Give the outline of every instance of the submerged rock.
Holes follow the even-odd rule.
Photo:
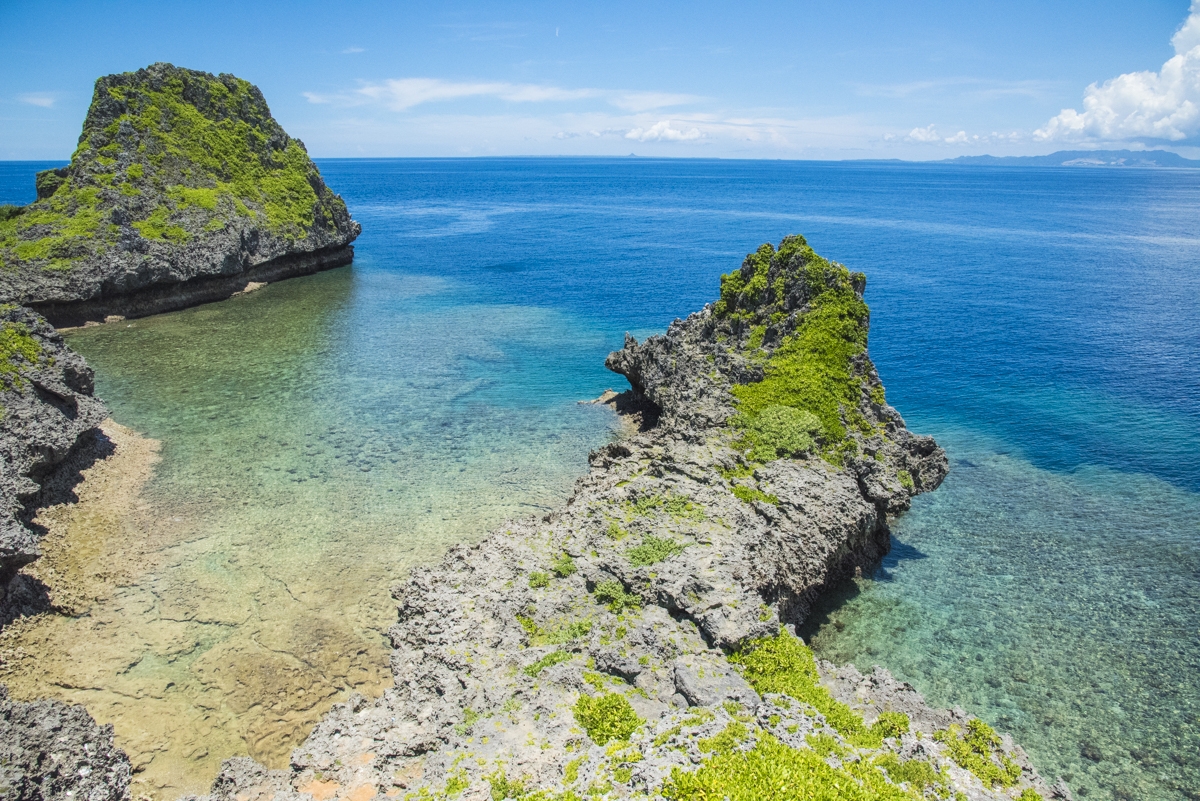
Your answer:
[[[948,471],[945,454],[931,438],[912,435],[890,405],[866,352],[867,309],[861,298],[865,279],[819,257],[797,236],[751,255],[740,270],[723,278],[721,300],[640,344],[631,338],[607,362],[634,387],[614,405],[638,417],[642,431],[591,453],[591,469],[558,512],[503,525],[479,544],[453,548],[438,567],[419,571],[393,588],[400,616],[390,631],[394,686],[373,703],[358,696],[332,710],[281,771],[269,771],[248,759],[230,760],[212,789],[214,799],[425,797],[577,799],[587,797],[749,798],[762,797],[944,798],[956,793],[974,799],[1050,797],[1050,791],[1014,744],[968,716],[928,708],[917,693],[883,673],[868,677],[819,665],[793,632],[823,588],[876,563],[889,547],[888,515],[907,509],[912,496],[936,488]]]
[[[325,184],[300,141],[289,136],[274,120],[260,91],[248,82],[226,73],[218,76],[159,63],[138,71],[100,77],[70,166],[37,175],[37,201],[25,207],[0,207],[0,299],[34,307],[57,325],[75,325],[113,315],[133,317],[224,298],[258,283],[350,263],[359,229],[343,203]]]
[[[37,558],[37,534],[29,523],[38,504],[43,481],[56,465],[62,463],[73,450],[94,435],[95,430],[108,415],[105,406],[93,396],[93,372],[83,359],[66,346],[61,335],[38,314],[12,304],[0,304],[0,627],[4,622],[8,582],[19,568]]]

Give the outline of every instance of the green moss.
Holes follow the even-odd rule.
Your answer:
[[[586,758],[584,757],[579,757],[568,762],[564,769],[564,783],[568,784],[573,783],[578,779],[578,774],[579,768]]]
[[[627,609],[636,609],[641,607],[642,601],[636,594],[627,593],[621,582],[614,580],[607,580],[597,584],[594,591],[595,597],[598,602],[606,604],[611,612],[618,614]]]
[[[547,668],[570,660],[574,656],[566,651],[559,650],[548,654],[525,668],[524,669],[525,674],[531,677],[537,677],[541,672]]]
[[[643,495],[630,501],[626,501],[623,506],[628,513],[635,517],[647,516],[655,512],[662,512],[677,520],[690,520],[699,521],[705,518],[703,508],[681,495],[673,493]]]
[[[908,471],[902,470],[897,471],[897,477],[902,487],[910,491],[914,489],[914,483],[911,475]]]
[[[660,538],[646,533],[641,544],[628,550],[624,553],[633,567],[640,567],[655,564],[683,551],[685,546],[680,544],[669,538]]]
[[[724,754],[731,753],[739,747],[749,737],[749,732],[743,723],[736,721],[732,721],[716,736],[709,738],[703,738],[697,741],[697,746],[702,753],[711,753]]]
[[[473,709],[468,708],[464,710],[464,720],[454,726],[456,732],[461,736],[465,735],[470,729],[479,719],[481,715]]]
[[[950,758],[961,767],[973,773],[988,787],[1009,787],[1015,784],[1021,773],[1020,767],[1002,751],[1000,738],[990,726],[978,719],[968,721],[966,733],[956,724],[935,733],[934,738],[945,745]]]
[[[626,741],[643,723],[625,697],[618,693],[605,693],[593,697],[581,696],[576,703],[574,709],[575,719],[593,741],[600,746],[614,740]]]
[[[754,748],[716,753],[704,761],[699,769],[688,772],[676,767],[661,789],[662,796],[670,801],[760,801],[767,798],[776,801],[909,801],[919,797],[887,782],[884,774],[876,769],[857,764],[838,770],[826,763],[823,757],[811,750],[790,748],[766,732],[759,734]]]
[[[751,503],[755,501],[762,501],[777,506],[779,503],[779,498],[772,494],[766,493],[758,489],[740,485],[734,485],[731,492],[738,498],[746,503]]]
[[[627,536],[629,532],[621,527],[616,521],[611,521],[606,532],[607,536],[611,539],[620,540]]]
[[[878,748],[882,744],[883,733],[891,723],[886,723],[879,728],[867,727],[860,716],[844,704],[834,699],[827,689],[820,685],[815,661],[811,651],[799,639],[784,630],[776,637],[765,639],[731,656],[730,661],[741,668],[746,679],[759,694],[772,693],[784,694],[812,706],[824,716],[829,725],[851,743],[860,747]]]
[[[805,310],[794,330],[784,338],[766,362],[763,381],[732,387],[739,414],[730,422],[744,434],[746,448],[762,448],[757,458],[801,453],[813,446],[805,439],[817,439],[828,459],[839,463],[845,452],[840,446],[847,436],[846,419],[857,412],[869,362],[857,358],[866,351],[868,308],[859,295],[863,277],[818,256],[801,237],[786,237],[777,252],[768,243],[746,259],[741,269],[721,278],[721,299],[713,309],[717,318],[772,318],[783,312],[784,294],[789,286],[802,295]],[[787,432],[790,448],[775,447],[772,434],[760,431]],[[809,413],[812,417],[781,418],[780,407]],[[767,288],[767,275],[774,268],[779,276],[770,292]]]
[[[534,589],[547,587],[550,583],[550,577],[548,573],[537,571],[535,571],[530,574],[528,581],[529,587]]]
[[[753,417],[748,416],[735,423],[742,429],[741,447],[748,448],[747,457],[757,462],[765,462],[784,457],[799,457],[811,451],[823,429],[821,421],[811,412],[787,406],[775,405],[767,407]]]
[[[118,117],[99,126],[92,122],[94,105],[69,168],[42,172],[37,178],[39,198],[17,219],[0,219],[0,261],[10,268],[21,264],[54,269],[68,269],[81,258],[104,252],[116,242],[116,232],[108,230],[109,208],[132,196],[153,197],[133,224],[148,239],[187,242],[187,231],[203,227],[215,217],[237,214],[256,218],[263,228],[289,240],[305,237],[319,219],[331,226],[335,208],[342,209],[341,201],[321,187],[317,170],[298,141],[286,136],[272,118],[258,91],[247,82],[228,76],[217,77],[178,69],[157,83],[140,75],[128,74],[103,78],[96,93],[105,92],[109,109],[116,102]],[[132,130],[136,146],[123,138]],[[121,162],[129,165],[121,172],[112,172]]]
[[[566,578],[575,573],[577,569],[572,559],[568,554],[564,552],[551,564],[551,571],[560,578]]]
[[[531,646],[558,645],[564,644],[587,635],[591,630],[593,623],[589,620],[571,621],[552,628],[542,628],[528,615],[519,615],[515,618],[529,636]]]
[[[27,327],[21,323],[4,321],[0,326],[0,388],[7,390],[21,390],[24,385],[23,372],[29,368],[37,365],[42,357],[42,346],[31,336]]]
[[[910,728],[910,719],[906,714],[892,711],[886,711],[881,713],[871,727],[885,738],[898,737],[909,732]]]
[[[521,799],[528,795],[525,785],[521,780],[509,779],[503,770],[499,770],[485,778],[490,788],[490,796],[493,801],[504,801],[504,799]]]
[[[889,752],[875,757],[872,761],[875,765],[883,769],[891,781],[898,784],[904,783],[909,785],[913,790],[923,791],[927,789],[942,788],[946,785],[942,775],[931,763],[918,759],[902,760],[894,754]]]

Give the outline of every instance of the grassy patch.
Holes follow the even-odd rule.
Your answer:
[[[740,667],[746,679],[759,694],[772,693],[784,694],[813,707],[823,715],[828,723],[849,742],[858,747],[879,748],[884,738],[902,724],[895,716],[883,717],[872,727],[867,727],[862,718],[848,706],[834,699],[827,689],[820,685],[815,661],[811,651],[799,639],[784,630],[776,637],[765,639],[730,657],[730,661]],[[902,723],[907,728],[907,717]]]
[[[548,573],[537,571],[535,571],[530,574],[528,581],[529,587],[535,589],[548,587],[550,583],[550,577]]]
[[[897,477],[901,485],[907,490],[912,491],[915,486],[911,475],[908,471],[902,470],[897,471]]]
[[[913,801],[922,797],[889,783],[882,772],[858,762],[838,770],[827,764],[824,758],[813,750],[790,748],[768,733],[760,732],[756,744],[751,749],[718,751],[704,761],[699,769],[692,771],[675,768],[661,790],[662,796],[670,801],[707,801],[721,799],[732,801],[855,801]]]
[[[772,494],[764,492],[755,488],[748,487],[741,485],[734,485],[732,488],[732,493],[743,502],[750,503],[754,501],[762,501],[777,506],[779,503],[779,498]]]
[[[643,723],[625,697],[618,693],[606,693],[592,697],[582,695],[576,703],[574,709],[575,719],[593,741],[599,745],[604,745],[612,740],[626,741]]]
[[[23,371],[38,364],[42,355],[41,345],[31,336],[27,327],[21,323],[7,321],[0,324],[0,387],[7,390],[20,390],[24,384],[22,376]]]
[[[529,676],[536,678],[541,672],[547,668],[570,660],[574,656],[566,651],[559,650],[546,655],[530,665],[524,668],[524,673]]]
[[[700,521],[704,519],[705,515],[702,507],[694,503],[684,496],[672,493],[644,495],[623,504],[625,511],[635,517],[646,516],[656,512],[662,512],[677,520],[689,520]]]
[[[669,538],[660,538],[646,533],[641,544],[629,549],[625,553],[631,565],[635,567],[648,566],[662,561],[676,554],[683,552],[685,546]]]
[[[789,292],[797,295],[803,314],[795,328],[768,357],[762,381],[733,387],[738,413],[730,423],[741,432],[746,447],[761,461],[804,453],[818,445],[830,461],[840,461],[843,441],[847,439],[847,423],[861,429],[858,411],[869,361],[857,358],[866,352],[868,310],[860,295],[863,277],[817,255],[801,237],[786,237],[777,252],[769,243],[747,257],[741,269],[721,277],[721,298],[714,308],[715,317],[755,319],[780,315]],[[751,339],[759,339],[756,327],[751,329]],[[768,287],[769,274],[776,276]]]
[[[968,722],[966,731],[956,724],[935,733],[934,739],[946,745],[948,755],[958,765],[974,774],[988,787],[1009,787],[1015,784],[1021,774],[1021,768],[1001,750],[1001,739],[989,725],[978,719],[973,719]]]
[[[607,605],[610,611],[615,614],[619,614],[627,609],[636,609],[641,607],[642,601],[637,595],[627,592],[621,583],[615,580],[606,580],[597,584],[594,592],[596,600]]]
[[[564,552],[552,563],[550,568],[553,573],[560,578],[567,578],[578,570],[572,558],[568,554]]]

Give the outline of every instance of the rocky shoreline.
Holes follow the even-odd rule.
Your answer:
[[[477,545],[453,548],[440,565],[393,587],[400,619],[390,631],[395,686],[374,702],[359,697],[334,708],[280,772],[242,758],[228,761],[211,791],[215,799],[528,798],[921,798],[1069,798],[1065,787],[1048,787],[1016,744],[961,711],[931,710],[914,690],[878,668],[871,676],[817,662],[793,632],[823,588],[876,563],[888,547],[887,516],[906,509],[913,495],[936,488],[948,470],[945,455],[930,438],[912,435],[889,405],[865,352],[857,353],[851,370],[858,406],[838,413],[854,424],[835,448],[824,431],[825,446],[762,461],[765,435],[750,449],[736,394],[745,378],[765,380],[831,294],[861,298],[862,281],[793,238],[743,265],[745,284],[762,277],[779,291],[756,298],[722,293],[743,311],[711,306],[641,344],[631,339],[607,362],[635,388],[612,401],[643,430],[591,454],[590,468],[562,509],[544,517],[511,522]],[[770,440],[774,447],[797,447],[786,431]]]

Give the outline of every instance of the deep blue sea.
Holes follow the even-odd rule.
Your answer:
[[[325,160],[320,169],[363,226],[353,267],[282,283],[230,302],[69,335],[98,371],[97,387],[119,421],[163,442],[163,462],[149,492],[162,508],[182,509],[187,534],[145,580],[160,600],[172,581],[228,605],[244,585],[257,641],[313,616],[347,621],[365,642],[388,623],[387,581],[455,541],[477,537],[506,516],[554,505],[586,467],[586,453],[613,435],[608,411],[576,402],[625,385],[602,365],[627,330],[643,338],[714,299],[720,278],[760,244],[801,232],[819,253],[866,273],[872,319],[870,351],[892,401],[914,431],[935,435],[949,453],[952,471],[945,484],[893,523],[893,551],[876,574],[847,586],[821,609],[805,630],[821,657],[887,667],[941,705],[960,705],[1016,736],[1046,775],[1065,777],[1079,799],[1200,799],[1200,171],[954,167],[916,164],[628,159]],[[171,679],[185,706],[221,689],[203,678],[204,654],[225,650],[250,660],[222,634],[206,633],[198,656]],[[0,164],[0,202],[29,202],[35,164]],[[250,732],[240,735],[251,752],[275,754]],[[333,699],[348,684],[322,667]]]

